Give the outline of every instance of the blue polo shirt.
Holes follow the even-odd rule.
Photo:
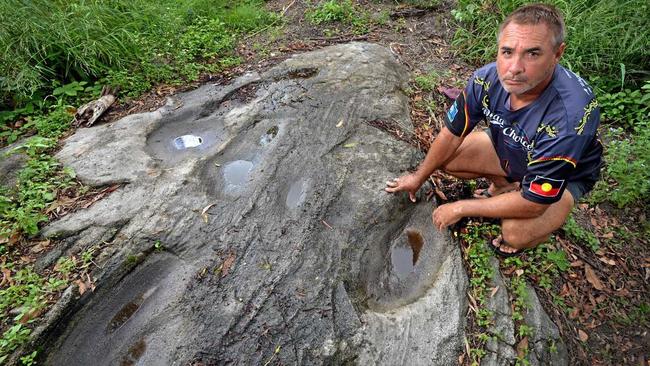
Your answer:
[[[523,197],[537,203],[550,204],[559,200],[568,182],[584,180],[594,182],[598,179],[602,162],[602,145],[598,137],[597,129],[600,121],[598,105],[590,87],[579,76],[559,65],[555,68],[551,83],[534,102],[516,111],[510,110],[509,95],[499,81],[495,63],[491,63],[476,71],[467,86],[448,111],[446,121],[447,128],[455,135],[465,137],[482,119],[488,122],[493,142],[502,167],[510,179],[521,182]]]

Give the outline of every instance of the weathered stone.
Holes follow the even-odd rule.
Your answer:
[[[57,158],[75,170],[79,178],[93,185],[126,184],[98,203],[50,225],[43,233],[68,239],[65,248],[86,248],[92,240],[84,239],[85,231],[95,238],[111,238],[100,257],[102,268],[95,269],[97,291],[81,296],[75,311],[67,314],[45,340],[45,364],[186,364],[197,360],[207,364],[265,364],[271,361],[286,364],[394,363],[447,365],[456,361],[463,348],[466,280],[457,244],[430,225],[431,204],[411,204],[405,195],[388,195],[383,190],[385,180],[418,163],[419,152],[366,123],[378,119],[409,125],[408,99],[404,94],[408,75],[388,50],[372,44],[350,43],[296,56],[260,75],[249,74],[228,85],[208,85],[171,99],[158,111],[127,117],[115,123],[81,130],[69,138]]]
[[[22,145],[26,141],[19,141],[0,149],[0,186],[13,187],[17,184],[18,173],[25,165],[28,159],[27,155],[15,151],[16,148]]]
[[[532,334],[528,339],[528,353],[526,358],[531,365],[568,365],[568,353],[565,345],[559,334],[558,328],[547,315],[540,303],[535,291],[531,286],[527,285],[526,290],[527,308],[524,312],[524,323],[532,328]],[[488,307],[495,315],[495,325],[490,329],[491,333],[498,336],[487,342],[486,348],[488,353],[481,361],[481,366],[514,365],[517,357],[516,347],[515,328],[512,318],[511,304],[503,277],[499,270],[499,261],[495,258],[491,258],[491,264],[495,274],[493,278],[492,286],[498,286],[499,290],[488,301]]]
[[[517,354],[514,348],[516,340],[514,334],[515,330],[512,318],[512,311],[508,294],[508,289],[503,279],[499,270],[499,262],[496,258],[490,257],[490,263],[493,273],[493,277],[490,286],[499,288],[494,295],[488,298],[488,308],[494,315],[494,324],[489,330],[492,337],[486,344],[486,349],[488,353],[481,361],[481,365],[486,366],[491,366],[509,364],[514,364]]]
[[[524,315],[524,322],[533,329],[533,333],[529,340],[529,357],[531,365],[568,365],[568,354],[567,349],[560,335],[557,327],[545,312],[538,298],[534,289],[528,285],[526,289],[528,296],[530,306]]]

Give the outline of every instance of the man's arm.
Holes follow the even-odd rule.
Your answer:
[[[415,194],[420,187],[436,169],[440,168],[453,155],[465,138],[456,136],[447,129],[447,126],[442,129],[431,145],[424,160],[419,166],[416,172],[386,182],[387,186],[385,189],[388,192],[393,193],[401,191],[405,191],[409,193],[409,198],[415,203]]]
[[[463,217],[477,217],[504,218],[531,218],[541,216],[550,205],[536,203],[523,198],[520,192],[509,192],[494,197],[483,199],[475,199],[463,200],[439,206],[433,213],[433,220],[434,226],[440,230],[459,221]]]

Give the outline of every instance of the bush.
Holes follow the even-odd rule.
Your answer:
[[[606,167],[603,173],[603,179],[597,183],[590,199],[594,202],[610,201],[620,208],[633,204],[648,205],[650,200],[650,124],[648,120],[641,122],[634,128],[634,132],[630,137],[623,138],[623,129],[612,129],[609,133],[612,139],[606,147],[605,155]]]

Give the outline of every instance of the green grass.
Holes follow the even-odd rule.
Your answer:
[[[644,0],[617,1],[613,0],[557,0],[548,2],[557,6],[564,14],[567,27],[567,46],[562,63],[595,84],[608,86],[639,81],[642,77],[646,77],[647,67],[650,61],[650,29],[647,25],[648,3]],[[496,55],[496,37],[499,23],[509,13],[526,2],[522,0],[460,0],[456,8],[452,13],[461,26],[456,33],[452,44],[456,47],[460,56],[476,64],[492,62]]]
[[[339,23],[351,26],[354,32],[358,34],[363,34],[368,32],[370,24],[373,20],[369,13],[356,6],[351,0],[327,0],[319,3],[311,7],[305,14],[306,18],[315,25]],[[382,22],[382,14],[377,21]]]
[[[526,283],[531,282],[547,291],[551,291],[553,282],[559,277],[561,272],[567,271],[571,265],[564,251],[556,250],[550,244],[541,244],[533,249],[526,251],[525,255],[505,259],[500,262],[502,273],[513,273],[504,277],[512,306],[512,318],[516,328],[516,336],[520,339],[531,336],[533,331],[530,325],[524,323],[524,313],[530,306],[530,301]],[[461,238],[468,246],[466,253],[467,262],[469,269],[470,294],[476,301],[478,308],[476,312],[476,324],[480,329],[478,334],[469,335],[471,363],[479,364],[482,357],[486,355],[484,348],[487,340],[498,335],[488,336],[490,326],[494,324],[494,314],[487,309],[487,302],[491,292],[490,283],[494,275],[490,260],[492,253],[487,247],[489,238],[494,238],[500,231],[499,226],[487,224],[470,223],[466,228],[466,232],[461,234]],[[517,359],[516,364],[521,365],[528,365],[527,355],[529,350],[525,349],[522,357]]]
[[[163,0],[155,2],[140,0],[88,1],[8,0],[0,3],[0,76],[0,97],[6,106],[23,106],[35,96],[42,97],[51,91],[53,80],[65,85],[73,81],[94,81],[104,78],[109,82],[121,86],[127,95],[136,95],[148,89],[152,83],[195,80],[199,73],[216,70],[233,62],[229,54],[237,35],[257,29],[277,20],[277,16],[264,11],[259,0],[240,1],[212,0]]]
[[[573,215],[570,215],[562,228],[562,229],[571,241],[577,244],[584,244],[593,251],[597,251],[600,247],[600,243],[597,237],[593,233],[579,225],[574,218]]]

